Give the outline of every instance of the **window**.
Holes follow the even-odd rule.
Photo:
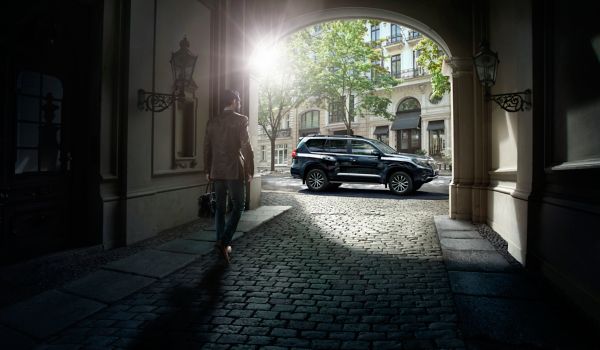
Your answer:
[[[391,58],[391,73],[393,77],[399,78],[401,73],[401,56],[399,55],[393,55]]]
[[[16,94],[17,99],[16,108],[17,127],[16,142],[16,152],[15,175],[29,172],[46,172],[59,171],[61,166],[60,160],[63,89],[62,83],[58,78],[37,72],[23,71],[18,75]]]
[[[265,162],[266,160],[266,147],[265,145],[261,145],[260,153],[261,155],[261,162]]]
[[[329,102],[329,123],[336,123],[345,121],[345,107],[346,97],[343,95],[340,102]],[[354,97],[352,94],[348,103],[350,121],[354,122]]]
[[[405,150],[409,148],[409,141],[410,129],[405,129],[401,131],[401,137],[400,148],[401,150]]]
[[[325,139],[312,139],[308,141],[307,141],[306,145],[311,152],[325,152]]]
[[[408,40],[412,40],[421,37],[421,35],[420,33],[413,30],[412,30],[408,32]]]
[[[424,75],[424,69],[420,66],[418,65],[417,61],[422,52],[420,51],[422,50],[413,50],[413,62],[414,76],[420,76]]]
[[[330,102],[329,105],[329,122],[332,123],[343,122],[344,120],[343,106],[342,103],[338,102]]]
[[[429,130],[429,154],[432,156],[442,156],[441,152],[445,147],[445,142],[444,130]]]
[[[418,100],[412,97],[409,97],[404,100],[399,104],[397,108],[397,112],[410,111],[414,110],[418,110],[421,108],[419,103]]]
[[[427,126],[427,128],[429,135],[429,154],[432,156],[442,156],[441,152],[445,147],[444,124],[444,120],[439,120],[435,121],[430,121]]]
[[[280,121],[280,129],[289,129],[289,115],[286,115],[282,117]]]
[[[420,138],[420,129],[403,129],[399,131],[399,135],[398,150],[402,152],[413,153],[421,147]]]
[[[390,42],[392,43],[396,42],[401,41],[401,28],[399,25],[395,24],[391,24]]]
[[[342,101],[336,102],[330,102],[329,105],[329,122],[332,123],[344,122],[345,118],[344,113],[343,99]]]
[[[276,145],[275,153],[276,151],[275,159],[276,165],[287,165],[288,144],[278,144],[279,145]]]
[[[418,129],[412,129],[411,146],[411,148],[415,149],[419,149],[420,147],[420,133]]]
[[[375,41],[379,40],[380,36],[380,29],[379,25],[372,25],[371,28],[371,41]]]
[[[365,155],[373,155],[373,152],[377,149],[366,141],[356,140],[352,140],[351,142],[352,154]]]
[[[301,115],[301,129],[315,129],[319,128],[320,124],[320,122],[319,111],[315,110],[314,111],[310,111],[306,112]]]
[[[328,152],[335,153],[347,153],[347,140],[343,139],[331,139],[327,141],[326,148]]]

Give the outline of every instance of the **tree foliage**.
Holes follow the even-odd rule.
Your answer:
[[[450,86],[449,77],[442,74],[442,66],[443,62],[446,57],[443,52],[435,42],[428,38],[424,38],[417,44],[416,49],[421,51],[416,63],[431,75],[432,93],[432,98],[441,98],[446,93],[450,91]]]
[[[387,110],[391,102],[389,97],[392,87],[399,83],[381,64],[384,58],[380,47],[381,43],[364,41],[367,30],[367,20],[344,20],[324,23],[315,27],[308,28],[293,35],[291,39],[294,56],[299,68],[298,73],[313,98],[315,103],[329,107],[335,105],[342,115],[340,116],[349,134],[351,131],[352,122],[357,115],[372,114],[392,119],[393,115]]]

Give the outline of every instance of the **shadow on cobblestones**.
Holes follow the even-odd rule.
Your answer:
[[[386,193],[383,197],[308,195],[301,193],[263,193],[262,205],[292,205],[292,209],[234,241],[232,264],[226,269],[214,263],[219,259],[214,255],[204,256],[182,269],[86,320],[54,339],[53,345],[85,345],[143,349],[235,348],[254,349],[272,346],[276,349],[306,348],[317,349],[463,349],[454,303],[434,226],[433,216],[448,213],[448,202],[441,200],[399,199]]]
[[[131,349],[181,349],[192,348],[198,344],[204,344],[208,340],[199,332],[194,338],[190,338],[185,332],[189,324],[203,324],[211,318],[221,294],[221,278],[226,268],[221,262],[215,261],[206,271],[197,285],[192,287],[184,286],[174,287],[167,297],[169,312],[147,323],[143,331],[132,345]]]

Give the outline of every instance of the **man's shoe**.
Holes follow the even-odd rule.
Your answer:
[[[222,256],[224,260],[227,265],[230,263],[230,257],[229,255],[230,249],[227,248],[229,247],[223,247],[218,251],[220,251]]]

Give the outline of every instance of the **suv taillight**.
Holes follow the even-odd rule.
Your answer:
[[[292,158],[292,159],[296,159],[297,155],[296,149],[293,149],[291,154]]]

